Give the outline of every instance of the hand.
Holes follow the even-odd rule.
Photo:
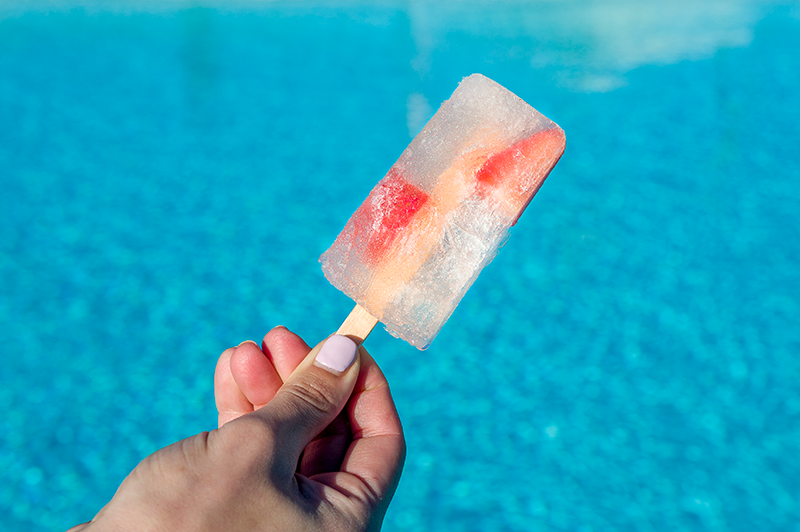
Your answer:
[[[71,530],[226,531],[274,530],[367,531],[378,530],[401,473],[405,450],[401,425],[383,373],[368,353],[344,337],[334,336],[312,350],[297,336],[280,326],[266,334],[260,350],[254,342],[246,342],[221,354],[214,379],[220,426],[217,430],[184,439],[145,458],[123,482],[113,499],[99,512],[93,521]]]

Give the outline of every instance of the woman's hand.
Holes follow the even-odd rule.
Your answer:
[[[113,498],[92,521],[71,530],[225,531],[276,530],[364,531],[378,530],[399,479],[406,450],[400,422],[385,377],[369,354],[346,337],[333,336],[312,351],[301,338],[280,326],[267,333],[260,348],[251,341],[225,351],[218,361],[215,377],[215,390],[220,428],[182,440],[145,458],[126,479]]]

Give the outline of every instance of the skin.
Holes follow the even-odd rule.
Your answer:
[[[92,520],[67,531],[252,531],[377,531],[398,483],[405,455],[405,445],[401,424],[384,375],[370,355],[361,347],[352,365],[341,374],[314,363],[314,354],[300,337],[280,326],[265,335],[261,347],[249,341],[222,352],[215,371],[215,395],[219,416],[219,428],[182,440],[145,458],[124,481],[113,498]]]

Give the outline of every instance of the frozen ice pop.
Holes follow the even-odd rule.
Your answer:
[[[494,257],[506,240],[509,228],[514,225],[564,151],[566,138],[561,128],[502,86],[478,73],[464,79],[359,207],[329,249],[319,258],[325,275],[332,284],[358,303],[355,312],[382,322],[390,333],[423,350],[428,347],[480,272]]]

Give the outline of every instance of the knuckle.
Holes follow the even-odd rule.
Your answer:
[[[287,393],[301,405],[307,407],[315,413],[322,415],[326,415],[335,409],[337,403],[335,391],[328,385],[320,379],[311,375],[299,382],[287,382],[284,386]]]

